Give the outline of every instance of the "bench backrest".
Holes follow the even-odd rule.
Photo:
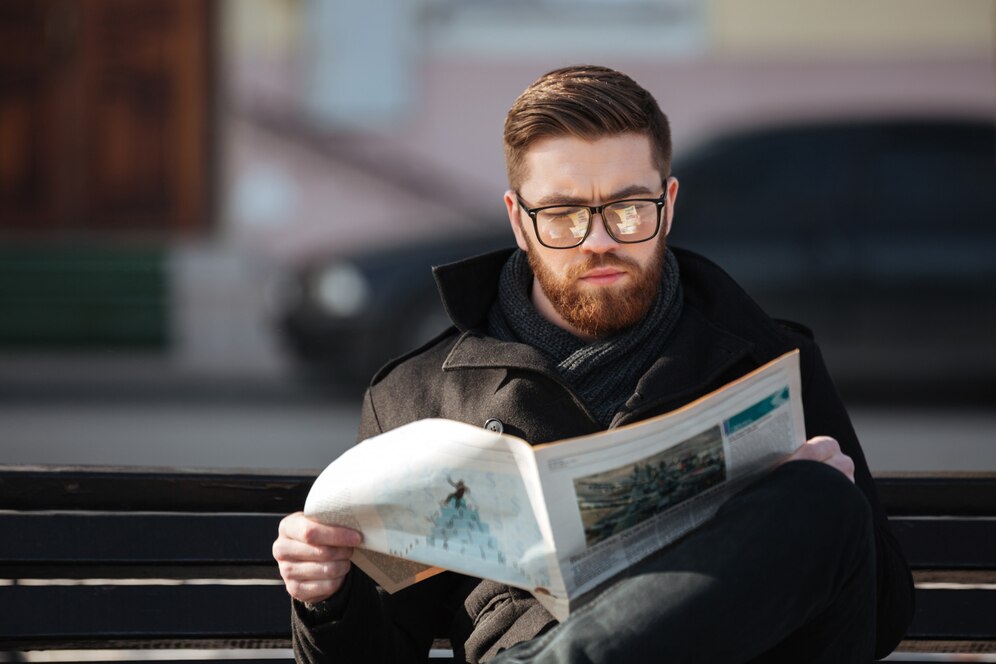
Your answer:
[[[891,525],[910,564],[916,585],[916,612],[907,636],[906,649],[927,652],[937,651],[996,652],[996,473],[958,473],[914,474],[910,473],[876,477],[876,483]]]
[[[203,472],[105,468],[0,467],[0,650],[95,648],[289,648],[289,602],[270,552],[280,517],[301,507],[315,475],[304,473]],[[996,651],[996,473],[888,476],[876,478],[881,496],[917,580],[917,613],[904,649]]]
[[[0,468],[0,608],[0,650],[63,648],[289,647],[289,601],[270,553],[281,515],[299,509],[315,476],[307,474],[171,472],[135,469],[27,468]]]

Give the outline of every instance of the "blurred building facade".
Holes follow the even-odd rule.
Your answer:
[[[500,138],[504,114],[518,93],[540,74],[567,63],[590,62],[621,68],[654,93],[671,119],[678,152],[723,129],[819,117],[922,114],[994,116],[994,10],[990,0],[938,3],[927,0],[890,0],[869,4],[772,0],[577,0],[253,0],[2,0],[0,9],[0,197],[0,351],[7,354],[124,347],[161,356],[171,365],[195,373],[279,375],[287,368],[268,321],[269,284],[278,271],[320,253],[502,223],[504,178]]]

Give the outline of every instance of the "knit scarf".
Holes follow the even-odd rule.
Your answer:
[[[638,381],[660,355],[681,313],[683,301],[677,260],[668,248],[665,253],[661,287],[651,309],[639,323],[612,336],[589,343],[541,317],[530,300],[533,274],[524,251],[516,250],[505,264],[499,279],[498,297],[488,313],[488,334],[502,341],[526,343],[537,348],[554,362],[559,373],[587,405],[590,411],[605,429],[610,425],[615,414],[634,392]]]

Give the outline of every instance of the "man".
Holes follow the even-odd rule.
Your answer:
[[[299,661],[400,662],[424,660],[433,636],[450,636],[457,660],[509,662],[777,661],[798,662],[864,662],[888,653],[901,638],[913,612],[909,570],[888,527],[858,442],[813,341],[803,329],[770,320],[723,271],[701,257],[666,246],[680,186],[670,173],[671,145],[667,121],[651,95],[621,72],[581,65],[548,73],[529,87],[512,106],[505,124],[505,152],[510,188],[503,197],[518,249],[479,257],[435,270],[440,293],[454,326],[423,347],[383,368],[374,378],[364,400],[360,439],[424,417],[445,417],[505,431],[537,444],[631,423],[679,407],[793,348],[800,348],[808,441],[789,461],[728,501],[712,521],[639,565],[559,625],[527,592],[448,572],[388,596],[348,562],[361,534],[347,528],[319,525],[296,513],[283,520],[273,551],[293,602],[294,647]]]

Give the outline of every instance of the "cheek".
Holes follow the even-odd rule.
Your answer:
[[[530,242],[530,252],[529,250],[530,264],[533,266],[534,272],[541,271],[549,278],[560,280],[564,278],[565,272],[571,267],[564,257],[556,254],[551,255],[551,250],[544,250],[544,248],[538,248],[534,243]]]
[[[565,256],[561,255],[565,251],[551,250],[538,244],[535,239],[527,235],[526,236],[524,230],[522,234],[517,234],[517,239],[520,247],[529,254],[531,262],[537,262],[548,272],[552,274],[559,275],[563,267]]]
[[[574,266],[578,264],[581,259],[577,257],[572,257],[569,250],[557,251],[553,250],[552,256],[549,251],[543,255],[543,260],[549,271],[558,276],[562,277]]]
[[[649,245],[645,247],[641,246],[641,253],[638,260],[644,269],[650,267],[652,263],[658,262],[662,259],[665,245],[665,237],[663,234],[658,237],[658,242],[645,243]]]

